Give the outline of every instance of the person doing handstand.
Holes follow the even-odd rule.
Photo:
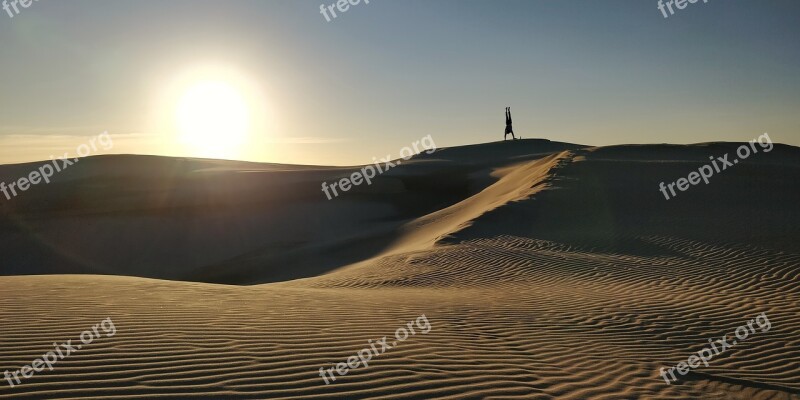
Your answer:
[[[511,114],[510,109],[510,107],[506,107],[506,126],[505,131],[504,140],[507,140],[507,136],[509,133],[512,134],[512,140],[515,140],[516,138],[513,131]]]

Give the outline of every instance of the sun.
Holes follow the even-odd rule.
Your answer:
[[[271,99],[274,92],[273,79],[266,73],[253,74],[246,66],[208,61],[195,61],[187,64],[171,65],[160,73],[164,78],[152,82],[154,97],[147,119],[148,129],[154,132],[153,136],[161,153],[172,156],[254,161],[264,160],[274,156],[273,144],[280,129],[277,109]]]
[[[219,158],[236,158],[242,147],[246,144],[250,128],[250,112],[248,103],[245,96],[232,84],[224,81],[212,80],[197,81],[188,87],[180,97],[176,108],[175,117],[180,140],[183,144],[191,149],[192,154],[202,157]]]

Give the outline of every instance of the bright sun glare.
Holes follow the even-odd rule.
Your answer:
[[[226,82],[209,80],[198,82],[188,87],[179,100],[176,112],[176,121],[181,141],[192,150],[194,154],[204,157],[223,158],[235,158],[237,154],[248,138],[250,126],[250,111],[244,95],[232,85]]]

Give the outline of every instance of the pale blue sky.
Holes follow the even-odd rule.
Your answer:
[[[401,148],[431,133],[439,147],[502,140],[505,106],[512,106],[516,131],[523,136],[596,145],[627,143],[691,143],[722,140],[743,142],[766,132],[776,141],[800,146],[800,2],[794,0],[711,0],[694,4],[665,20],[653,0],[377,0],[355,6],[330,23],[319,13],[320,0],[41,0],[12,18],[0,11],[0,163],[31,161],[72,150],[86,138],[107,130],[116,139],[113,152],[195,156],[191,149],[175,146],[166,118],[173,114],[167,88],[177,77],[196,66],[215,65],[237,73],[260,100],[252,105],[263,123],[254,128],[238,159],[309,164],[361,164],[389,154],[396,157]]]

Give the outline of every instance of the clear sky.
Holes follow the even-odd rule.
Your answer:
[[[430,133],[439,147],[502,140],[505,106],[512,106],[516,132],[526,138],[543,137],[553,140],[595,145],[630,143],[693,143],[711,141],[746,141],[768,131],[774,141],[800,146],[800,0],[701,0],[665,19],[654,0],[374,0],[354,6],[328,23],[319,8],[335,0],[40,0],[12,17],[0,9],[0,163],[41,160],[71,151],[90,137],[107,130],[115,142],[110,152],[215,157],[286,163],[347,165],[369,163],[373,157],[397,156],[401,148]]]

